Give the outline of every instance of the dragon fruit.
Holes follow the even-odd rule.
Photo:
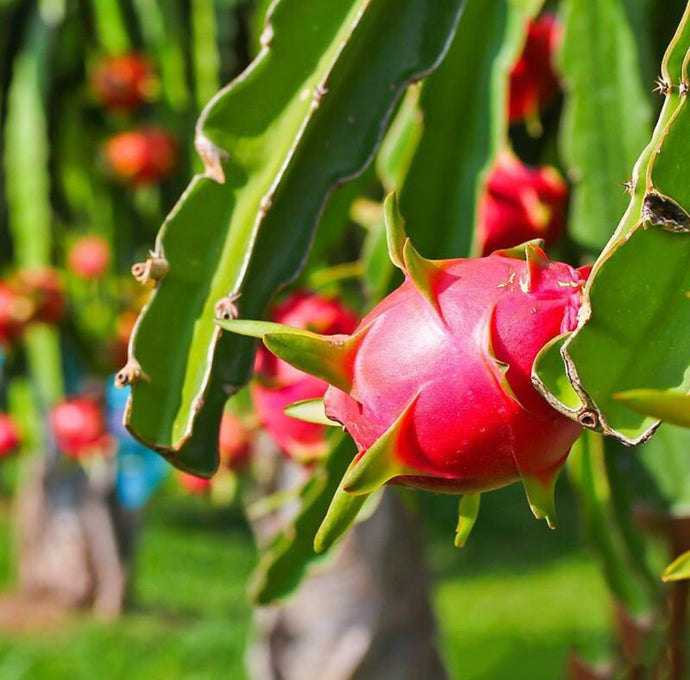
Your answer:
[[[169,176],[174,168],[177,161],[177,146],[173,137],[163,130],[153,127],[132,130],[115,135],[108,140],[104,150],[106,160],[114,177],[127,184],[134,186],[150,185],[159,182]]]
[[[12,417],[5,413],[0,413],[0,458],[1,460],[17,450],[21,442],[20,434],[17,425]]]
[[[539,128],[539,114],[558,91],[559,82],[553,66],[553,57],[560,39],[561,27],[555,15],[547,13],[529,24],[524,48],[521,55],[510,74],[509,105],[509,122],[512,124],[524,121],[535,131]]]
[[[285,361],[330,383],[325,399],[326,417],[343,425],[352,436],[359,451],[343,480],[342,489],[352,494],[368,494],[389,482],[441,492],[475,495],[522,479],[534,514],[554,525],[554,483],[582,427],[556,412],[531,385],[531,368],[537,354],[552,338],[574,329],[588,271],[548,260],[535,240],[509,251],[499,251],[485,258],[432,261],[422,258],[406,237],[394,197],[385,202],[391,259],[405,273],[405,282],[372,310],[351,335],[324,336],[279,325],[240,320],[221,323],[229,330],[263,338],[265,346]],[[471,503],[475,515],[479,504]]]
[[[284,411],[286,407],[296,402],[323,397],[328,385],[320,378],[307,374],[281,360],[262,348],[257,355],[255,366],[256,379],[251,386],[251,396],[259,420],[286,455],[302,462],[310,462],[322,456],[328,449],[323,425],[301,421],[286,415]],[[275,307],[272,316],[276,322],[320,333],[351,333],[357,324],[357,317],[336,300],[304,291],[297,291],[289,296],[285,301]]]
[[[247,466],[251,457],[251,431],[239,416],[227,410],[223,415],[220,428],[219,439],[219,446],[221,465],[228,470],[238,471]]]
[[[547,247],[557,240],[563,231],[568,193],[568,186],[557,171],[550,167],[529,167],[510,153],[503,153],[498,158],[487,179],[486,189],[479,202],[477,240],[481,256],[487,255],[497,249],[510,248],[526,241],[541,238]]]
[[[71,247],[68,254],[68,264],[70,269],[76,276],[86,279],[97,279],[103,276],[107,271],[111,256],[110,244],[106,238],[96,235],[88,235],[77,240]]]
[[[85,397],[77,397],[65,400],[54,406],[50,414],[50,422],[57,447],[66,456],[76,459],[81,459],[95,453],[106,454],[110,453],[113,443],[112,438],[107,432],[104,414],[99,404],[92,399]]]
[[[134,53],[102,58],[96,66],[91,76],[91,87],[95,98],[104,108],[121,111],[132,111],[153,98],[157,88],[157,81],[155,73],[149,61],[144,57]]]

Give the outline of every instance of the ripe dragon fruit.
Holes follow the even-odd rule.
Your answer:
[[[547,247],[557,240],[563,231],[568,193],[568,186],[556,170],[550,167],[529,167],[510,153],[502,153],[488,175],[485,192],[479,200],[477,239],[479,253],[484,256],[498,249],[509,248],[532,239],[543,239]]]
[[[0,459],[5,458],[17,450],[21,442],[20,434],[17,425],[12,417],[5,413],[0,413]]]
[[[247,466],[250,461],[252,436],[250,430],[240,417],[227,410],[223,415],[220,428],[219,439],[219,446],[221,465],[228,470],[238,471]]]
[[[70,269],[76,276],[86,279],[98,279],[106,273],[110,262],[111,253],[110,244],[106,238],[96,235],[89,235],[76,240],[68,252],[68,264]]]
[[[58,449],[66,456],[76,459],[81,459],[96,453],[107,454],[111,452],[112,446],[112,438],[107,432],[104,414],[99,404],[92,399],[84,397],[78,397],[62,401],[53,408],[50,415],[50,421],[54,438]]]
[[[162,129],[153,128],[141,129],[120,133],[110,138],[105,145],[105,157],[113,175],[125,183],[135,186],[149,185],[161,181],[170,175],[177,161],[177,147],[174,138]]]
[[[319,458],[328,451],[324,427],[318,424],[301,421],[286,415],[284,409],[295,402],[323,397],[328,385],[321,379],[303,372],[274,356],[263,348],[257,355],[255,366],[256,379],[251,386],[251,395],[257,415],[262,425],[270,434],[286,455],[302,462],[309,462]],[[272,316],[276,322],[315,332],[331,334],[352,332],[357,324],[357,317],[336,300],[303,291],[293,293],[283,302],[275,307]]]
[[[148,60],[140,55],[132,53],[118,56],[102,58],[97,64],[91,76],[91,88],[96,101],[107,109],[123,111],[132,111],[153,98],[157,88],[157,79],[152,67]]]
[[[531,384],[532,365],[538,352],[553,338],[575,328],[587,271],[547,259],[537,241],[481,259],[425,260],[406,237],[394,197],[389,197],[385,206],[391,259],[405,273],[406,281],[365,317],[352,335],[323,336],[275,324],[238,320],[221,323],[226,329],[261,338],[268,349],[301,370],[307,371],[331,383],[324,400],[327,418],[342,424],[353,438],[359,451],[341,484],[345,493],[367,494],[390,482],[436,491],[467,494],[468,503],[460,507],[471,525],[478,509],[478,494],[522,479],[534,514],[554,524],[553,493],[556,479],[581,426],[554,411]]]
[[[524,120],[535,131],[540,128],[539,115],[558,90],[559,82],[553,66],[553,58],[560,38],[561,28],[556,16],[547,13],[530,23],[522,54],[512,70],[510,76],[509,103],[509,123],[514,124]]]

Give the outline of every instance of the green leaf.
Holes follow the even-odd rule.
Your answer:
[[[262,338],[265,345],[272,353],[300,370],[320,378],[346,392],[351,390],[352,377],[351,370],[352,358],[357,347],[368,329],[362,329],[354,336],[331,336],[321,335],[305,330],[271,322],[236,320],[218,321],[220,327],[240,335]]]
[[[690,579],[690,550],[681,555],[668,566],[665,570],[662,577],[664,581],[669,582]]]
[[[466,256],[470,250],[477,203],[486,172],[498,152],[507,145],[508,74],[523,44],[527,20],[538,11],[542,1],[511,2],[507,0],[467,0],[455,38],[443,63],[423,84],[417,112],[411,111],[407,126],[421,125],[421,131],[408,131],[407,136],[412,139],[399,154],[401,169],[391,168],[390,163],[383,165],[387,182],[398,181],[397,186],[386,186],[390,190],[397,188],[402,212],[406,220],[408,234],[417,248],[428,257],[437,258]],[[413,158],[408,147],[416,142]]]
[[[308,566],[318,560],[321,555],[314,550],[314,539],[345,471],[356,452],[352,439],[342,434],[334,438],[332,447],[323,467],[318,468],[301,489],[299,498],[300,508],[293,522],[279,534],[264,552],[250,580],[249,593],[255,603],[265,605],[287,596],[297,587]],[[364,502],[363,498],[348,495],[343,502],[353,506],[355,516]]]
[[[622,489],[618,488],[620,474],[611,468],[614,462],[614,456],[604,450],[604,438],[595,433],[585,432],[574,446],[567,463],[569,477],[579,496],[586,538],[600,559],[608,585],[618,601],[622,603],[629,612],[642,616],[651,614],[657,607],[659,593],[655,590],[653,575],[646,565],[642,551],[639,534],[631,526],[631,511]]]
[[[614,398],[639,413],[651,416],[674,425],[690,428],[690,397],[687,393],[675,391],[666,391],[647,389],[638,389],[614,394]]]
[[[401,3],[397,0],[332,0],[326,4],[306,0],[282,0],[273,5],[271,38],[248,70],[213,99],[198,122],[197,145],[206,162],[206,176],[196,177],[168,218],[157,238],[156,249],[171,266],[139,318],[131,344],[131,354],[141,367],[143,379],[134,385],[126,420],[131,432],[184,469],[208,476],[217,466],[217,430],[224,399],[248,379],[254,345],[239,337],[221,333],[214,323],[215,303],[231,294],[242,293],[238,304],[241,317],[260,318],[276,290],[296,276],[305,258],[321,208],[332,186],[362,171],[377,147],[386,121],[406,85],[436,66],[454,32],[462,1],[432,0]]]
[[[286,415],[303,421],[332,427],[340,424],[328,418],[325,412],[323,399],[311,399],[294,403],[284,409]]]
[[[648,141],[651,125],[651,109],[648,93],[649,87],[644,87],[641,78],[636,40],[627,17],[624,0],[564,0],[562,16],[564,31],[559,61],[566,91],[565,107],[561,129],[561,152],[573,185],[573,196],[568,224],[568,232],[578,244],[597,252],[603,247],[626,209],[627,196],[620,186],[625,182],[636,160]]]
[[[690,167],[687,139],[690,132],[690,113],[686,98],[680,91],[681,79],[687,80],[685,59],[690,45],[687,10],[662,64],[662,77],[671,84],[650,143],[639,158],[633,173],[631,202],[614,235],[597,262],[587,285],[578,329],[559,348],[571,383],[583,405],[576,415],[565,406],[571,394],[552,393],[552,403],[567,415],[573,416],[630,445],[649,439],[658,422],[656,418],[639,414],[615,398],[615,394],[639,388],[690,390],[690,309],[687,293],[690,289],[690,270],[686,267],[690,253],[690,240],[685,232],[686,212],[690,207],[690,193],[684,178]],[[544,355],[534,371],[539,376],[545,360],[553,367],[558,362]],[[552,375],[543,384],[564,385]]]
[[[24,45],[15,59],[7,100],[7,118],[4,133],[4,163],[9,223],[17,265],[21,268],[50,266],[53,246],[51,227],[53,219],[50,196],[50,154],[47,118],[47,101],[48,75],[51,56],[51,44],[56,26],[47,22],[36,8],[29,24],[29,31]],[[62,398],[64,390],[59,335],[56,329],[42,324],[33,324],[25,336],[25,344],[39,407],[44,413],[53,404]]]
[[[455,547],[461,548],[464,547],[471,532],[475,524],[479,513],[481,497],[479,492],[474,494],[467,494],[462,496],[459,502],[459,513],[454,542]]]

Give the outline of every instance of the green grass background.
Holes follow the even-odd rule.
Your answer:
[[[0,680],[216,680],[243,680],[243,648],[249,633],[250,608],[244,592],[246,579],[256,558],[250,534],[236,510],[214,508],[202,499],[185,497],[168,490],[160,494],[146,512],[136,576],[136,607],[115,624],[104,624],[82,617],[40,633],[0,634]],[[455,499],[415,495],[412,500],[423,505],[428,562],[435,578],[434,598],[439,620],[442,650],[456,680],[552,680],[562,677],[566,655],[571,647],[600,648],[606,639],[609,611],[608,598],[595,562],[582,547],[577,535],[576,509],[564,483],[559,491],[559,530],[552,532],[532,518],[519,486],[484,495],[482,513],[467,547],[461,552],[452,547]],[[5,589],[12,586],[8,512],[0,513],[0,581]]]

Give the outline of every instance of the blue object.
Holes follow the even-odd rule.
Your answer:
[[[116,494],[123,507],[129,510],[138,510],[144,506],[169,473],[171,467],[161,456],[146,447],[133,438],[123,425],[123,417],[129,393],[128,389],[119,389],[114,386],[114,378],[110,378],[106,394],[106,403],[108,428],[118,441],[117,461]]]

